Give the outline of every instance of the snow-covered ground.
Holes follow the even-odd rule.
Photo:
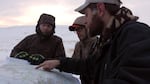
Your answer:
[[[11,80],[6,80],[4,79],[8,79],[8,78],[9,77],[13,75],[19,74],[21,73],[19,73],[18,72],[18,66],[12,66],[12,65],[7,63],[7,61],[11,51],[15,45],[28,35],[35,33],[35,26],[19,26],[15,27],[1,28],[0,29],[0,62],[2,66],[1,65],[1,69],[2,75],[4,72],[4,77],[0,78],[0,80],[3,80],[3,82],[11,82],[10,84],[18,84],[13,81],[13,83],[10,78],[9,78],[10,79]],[[75,33],[69,31],[67,26],[56,26],[56,32],[55,34],[59,36],[63,39],[63,42],[65,49],[67,57],[71,57],[74,49],[75,44],[78,40],[78,39]],[[11,75],[8,75],[9,73],[7,75],[8,70],[7,70],[7,66],[5,64],[6,62],[9,66],[8,67],[10,70],[9,72],[12,72],[11,68],[12,69],[13,69],[17,67],[17,71],[16,69],[17,72],[13,72],[13,74],[11,73]],[[55,77],[52,77],[53,75],[49,75],[48,79],[49,78],[55,79],[56,77],[60,77],[61,73],[60,75],[58,75],[54,73],[54,76]],[[68,78],[70,80],[66,81],[66,84],[68,84],[71,80]],[[26,74],[21,74],[21,75],[20,80],[22,76],[23,77],[25,76],[23,75],[26,75]],[[41,74],[41,76],[46,77],[45,74]],[[72,75],[74,76],[78,78],[80,77],[77,75]],[[48,81],[43,81],[42,84],[48,84],[43,82],[47,82]],[[32,71],[36,73],[38,71],[32,70],[30,72]],[[65,81],[67,79],[61,79],[61,81]],[[32,74],[28,74],[27,75],[35,75],[33,72]],[[31,84],[40,84],[38,83],[32,83],[31,81]],[[27,82],[29,78],[28,77],[25,81]],[[21,72],[25,71],[26,73],[26,70],[22,70]],[[46,80],[44,77],[42,80]],[[72,81],[75,80],[73,77]],[[5,68],[7,71],[5,73]],[[37,81],[41,81],[41,77],[40,80]],[[27,67],[27,66],[28,65],[24,66]],[[51,81],[54,82],[56,81]],[[28,66],[30,66],[29,64]],[[22,67],[21,69],[23,69]],[[71,77],[70,75],[69,77]],[[2,82],[0,83],[1,84]]]
[[[25,37],[28,35],[35,33],[35,26],[16,26],[16,27],[0,28],[0,61],[6,59],[4,58],[8,57],[13,47]],[[78,40],[78,39],[75,33],[74,32],[70,32],[68,29],[68,26],[62,26],[58,25],[60,26],[56,26],[56,32],[55,34],[61,37],[63,40],[64,45],[67,57],[71,57],[71,55],[72,55],[75,44]]]

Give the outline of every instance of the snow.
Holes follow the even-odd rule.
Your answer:
[[[37,71],[33,70],[33,66],[29,65],[25,65],[25,67],[21,66],[21,67],[16,64],[18,64],[17,62],[13,61],[15,63],[9,62],[9,56],[11,51],[15,45],[19,42],[25,37],[28,35],[35,33],[35,27],[33,26],[15,26],[17,27],[0,28],[0,62],[0,69],[1,75],[0,80],[4,80],[0,82],[0,83],[5,84],[20,84],[14,82],[20,82],[21,84],[21,79],[22,77],[26,77],[26,74],[32,78],[32,75],[34,75],[38,73]],[[55,34],[59,36],[63,39],[63,42],[65,49],[67,57],[71,57],[72,54],[74,49],[75,44],[78,40],[78,39],[75,33],[69,31],[67,26],[62,26],[58,25],[60,26],[56,26],[56,32]],[[24,81],[24,84],[46,84],[47,80],[44,77],[48,77],[47,79],[49,78],[56,79],[56,78],[60,80],[60,81],[58,82],[66,81],[66,83],[66,84],[69,84],[70,80],[75,81],[79,76],[73,75],[72,77],[72,73],[71,75],[67,75],[62,73],[59,73],[57,70],[55,73],[51,73],[50,72],[51,76],[45,75],[48,73],[44,72],[40,72],[39,70],[39,73],[41,73],[40,79],[37,77],[33,77],[33,80],[42,80],[42,82],[37,82],[37,81],[33,83],[32,82],[28,80]],[[19,77],[18,79],[19,81],[13,81],[13,80],[15,77],[13,79],[12,75],[20,75],[20,79]],[[28,69],[30,68],[30,73],[31,71],[32,73],[33,74],[24,73],[28,71],[29,71],[29,70],[22,70],[27,68]],[[55,84],[59,84],[55,81],[53,81]],[[16,69],[14,73],[13,70],[10,69]],[[67,83],[66,79],[69,79],[68,83]],[[49,84],[54,84],[54,83],[50,83],[49,81]],[[18,73],[23,73],[21,75]],[[76,78],[73,77],[73,76],[78,77]],[[26,82],[30,82],[31,83],[26,83]],[[76,84],[80,84],[78,83],[73,83]],[[69,78],[65,78],[65,76],[67,77]],[[61,83],[61,84],[65,84],[65,83]],[[19,63],[20,64],[22,64],[23,63]],[[31,78],[26,78],[29,79]],[[17,70],[16,68],[17,66]],[[63,79],[61,80],[59,79]],[[61,75],[63,76],[60,76]],[[13,83],[10,83],[11,82]]]
[[[10,58],[6,58],[6,61],[3,63],[4,64],[0,66],[0,84],[79,84],[79,80],[76,78],[72,76],[72,74],[67,73],[63,72],[59,72],[59,70],[55,69],[54,69],[50,71],[45,71],[41,69],[35,69],[36,66],[34,65],[30,65],[26,60],[22,60],[13,58],[8,57]]]

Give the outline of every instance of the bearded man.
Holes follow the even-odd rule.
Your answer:
[[[121,1],[119,0],[86,0],[86,1],[83,5],[75,10],[81,13],[86,15],[86,26],[91,29],[90,30],[90,35],[92,36],[96,35],[100,35],[101,40],[99,46],[100,46],[99,51],[100,53],[96,55],[98,56],[93,56],[88,58],[84,61],[80,60],[75,60],[67,58],[58,60],[50,60],[43,63],[38,66],[37,68],[42,67],[46,70],[50,70],[56,67],[61,70],[72,73],[78,74],[82,74],[87,75],[92,74],[93,71],[94,73],[94,84],[150,84],[150,34],[150,30],[149,26],[143,23],[137,21],[138,17],[134,16],[131,11],[127,8],[125,7],[121,7]]]

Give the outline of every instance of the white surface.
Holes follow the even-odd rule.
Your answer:
[[[25,37],[28,35],[35,33],[35,26],[19,26],[19,27],[1,28],[0,29],[0,65],[2,65],[4,66],[0,66],[0,84],[33,84],[34,81],[34,84],[44,84],[46,83],[42,83],[47,81],[48,82],[53,81],[47,79],[53,78],[54,81],[55,80],[54,78],[58,79],[63,78],[62,76],[66,77],[65,76],[61,74],[59,74],[58,78],[55,77],[59,72],[50,73],[39,70],[35,70],[34,67],[35,66],[28,66],[30,65],[23,66],[19,64],[21,64],[28,63],[26,62],[22,62],[24,63],[17,62],[18,63],[16,66],[15,62],[16,63],[15,61],[11,60],[8,61],[8,58],[11,51],[14,46]],[[72,54],[74,49],[74,46],[78,39],[75,33],[73,32],[68,31],[68,27],[66,26],[56,26],[56,32],[55,34],[61,37],[63,40],[64,45],[66,52],[67,57],[71,57]],[[67,81],[66,80],[60,80],[53,84],[64,84],[63,81]],[[31,80],[25,81],[19,79],[25,79],[27,78],[31,78],[35,80]],[[80,77],[75,75],[75,77],[79,78]],[[18,73],[13,73],[13,71],[15,71]],[[27,72],[31,74],[25,74],[23,73],[28,73]],[[13,67],[17,67],[17,71],[15,68]],[[71,77],[70,79],[70,81],[72,77],[73,76],[68,76]],[[12,83],[9,81],[13,81]],[[35,74],[36,72],[36,75],[32,75]],[[5,64],[5,67],[4,65],[2,64]],[[44,81],[42,82],[41,82],[42,80]],[[57,82],[63,82],[59,83]],[[13,61],[14,63],[11,62]],[[14,82],[16,82],[17,80],[17,83]],[[74,83],[69,83],[72,84]],[[38,79],[39,81],[37,81]],[[65,84],[67,84],[66,82]],[[7,64],[8,63],[10,64]],[[32,70],[34,71],[31,71]],[[15,76],[17,77],[14,77]],[[20,76],[22,77],[19,77]],[[15,81],[14,80],[15,78]],[[32,83],[29,83],[30,82]]]
[[[2,62],[1,60],[0,71],[0,84],[79,84],[79,80],[76,78],[72,76],[72,74],[67,73],[63,72],[59,72],[59,71],[55,69],[49,72],[48,71],[44,71],[40,69],[35,69],[36,66],[32,65],[29,65],[29,63],[27,61],[13,58],[6,58],[6,60]]]

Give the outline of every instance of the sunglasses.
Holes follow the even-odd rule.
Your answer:
[[[78,31],[76,30],[81,29],[85,28],[85,25],[74,24],[71,26],[69,26],[69,30],[72,31]]]

